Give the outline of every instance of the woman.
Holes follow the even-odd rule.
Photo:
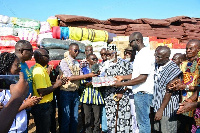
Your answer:
[[[20,132],[25,132],[27,128],[27,119],[26,108],[29,108],[34,105],[38,103],[41,99],[41,98],[42,97],[38,98],[34,96],[31,97],[31,93],[29,96],[23,103],[20,107],[18,111],[19,112],[16,116],[10,129],[9,132],[16,132],[16,133]],[[21,69],[20,68],[20,63],[18,57],[13,53],[12,53],[5,52],[0,55],[0,75],[18,75]],[[10,99],[12,94],[11,95],[10,90],[1,90],[0,95],[0,100],[1,104],[6,105],[9,100]]]

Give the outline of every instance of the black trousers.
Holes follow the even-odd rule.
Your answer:
[[[85,104],[83,104],[83,108],[85,116],[85,125],[86,133],[99,133],[100,131],[100,115],[101,105]],[[91,119],[92,117],[92,113],[94,113],[94,128],[92,132],[92,123]]]
[[[50,102],[46,103],[38,104],[32,107],[32,115],[33,115],[36,127],[36,133],[49,133],[51,128],[51,120],[53,113],[53,111],[52,102]]]
[[[178,126],[177,133],[190,133],[192,128],[192,125],[195,124],[194,118],[192,117],[187,116],[180,114],[176,116],[179,116],[177,117],[178,121]]]

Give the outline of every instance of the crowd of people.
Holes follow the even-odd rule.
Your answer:
[[[125,50],[123,59],[117,56],[117,48],[115,44],[108,44],[107,48],[100,49],[100,54],[102,59],[101,63],[93,51],[92,46],[85,46],[85,52],[86,58],[80,61],[75,60],[80,50],[78,44],[72,42],[69,46],[69,50],[64,54],[64,57],[54,71],[52,66],[48,65],[49,61],[49,53],[47,49],[43,48],[39,48],[33,52],[30,42],[23,40],[18,41],[15,47],[15,53],[11,53],[5,52],[0,54],[0,75],[19,75],[20,78],[17,84],[11,85],[9,90],[0,90],[0,122],[1,132],[5,132],[27,133],[30,115],[30,113],[33,115],[37,133],[43,133],[56,132],[55,115],[56,102],[58,109],[59,132],[64,133],[77,133],[78,123],[81,123],[82,133],[101,133],[158,133],[200,133],[200,99],[198,86],[200,85],[200,61],[198,54],[200,47],[200,40],[190,40],[186,46],[186,54],[181,53],[177,53],[170,60],[171,50],[166,46],[158,46],[154,52],[144,46],[142,33],[134,32],[129,37],[129,45]],[[116,81],[110,86],[93,87],[92,82],[92,77],[115,77]],[[26,62],[34,56],[36,63],[29,69]],[[78,121],[78,116],[82,117],[82,122]],[[80,116],[79,109],[81,110]]]

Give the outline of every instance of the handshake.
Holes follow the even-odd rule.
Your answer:
[[[168,90],[171,91],[184,90],[188,91],[189,90],[194,90],[194,87],[192,86],[187,85],[183,83],[183,81],[177,78],[173,80],[168,83],[167,86]]]

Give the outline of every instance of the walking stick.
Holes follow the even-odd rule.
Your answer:
[[[122,99],[118,99],[117,95],[116,93],[113,97],[113,98],[117,103],[116,116],[115,130],[115,133],[117,133],[117,125],[118,115],[119,105],[119,101]],[[128,88],[127,87],[122,91],[125,92],[126,92]]]
[[[117,98],[117,94],[116,93],[113,97],[113,98],[117,103],[116,116],[115,130],[115,133],[117,133],[117,123],[118,117],[119,103],[120,99]]]

